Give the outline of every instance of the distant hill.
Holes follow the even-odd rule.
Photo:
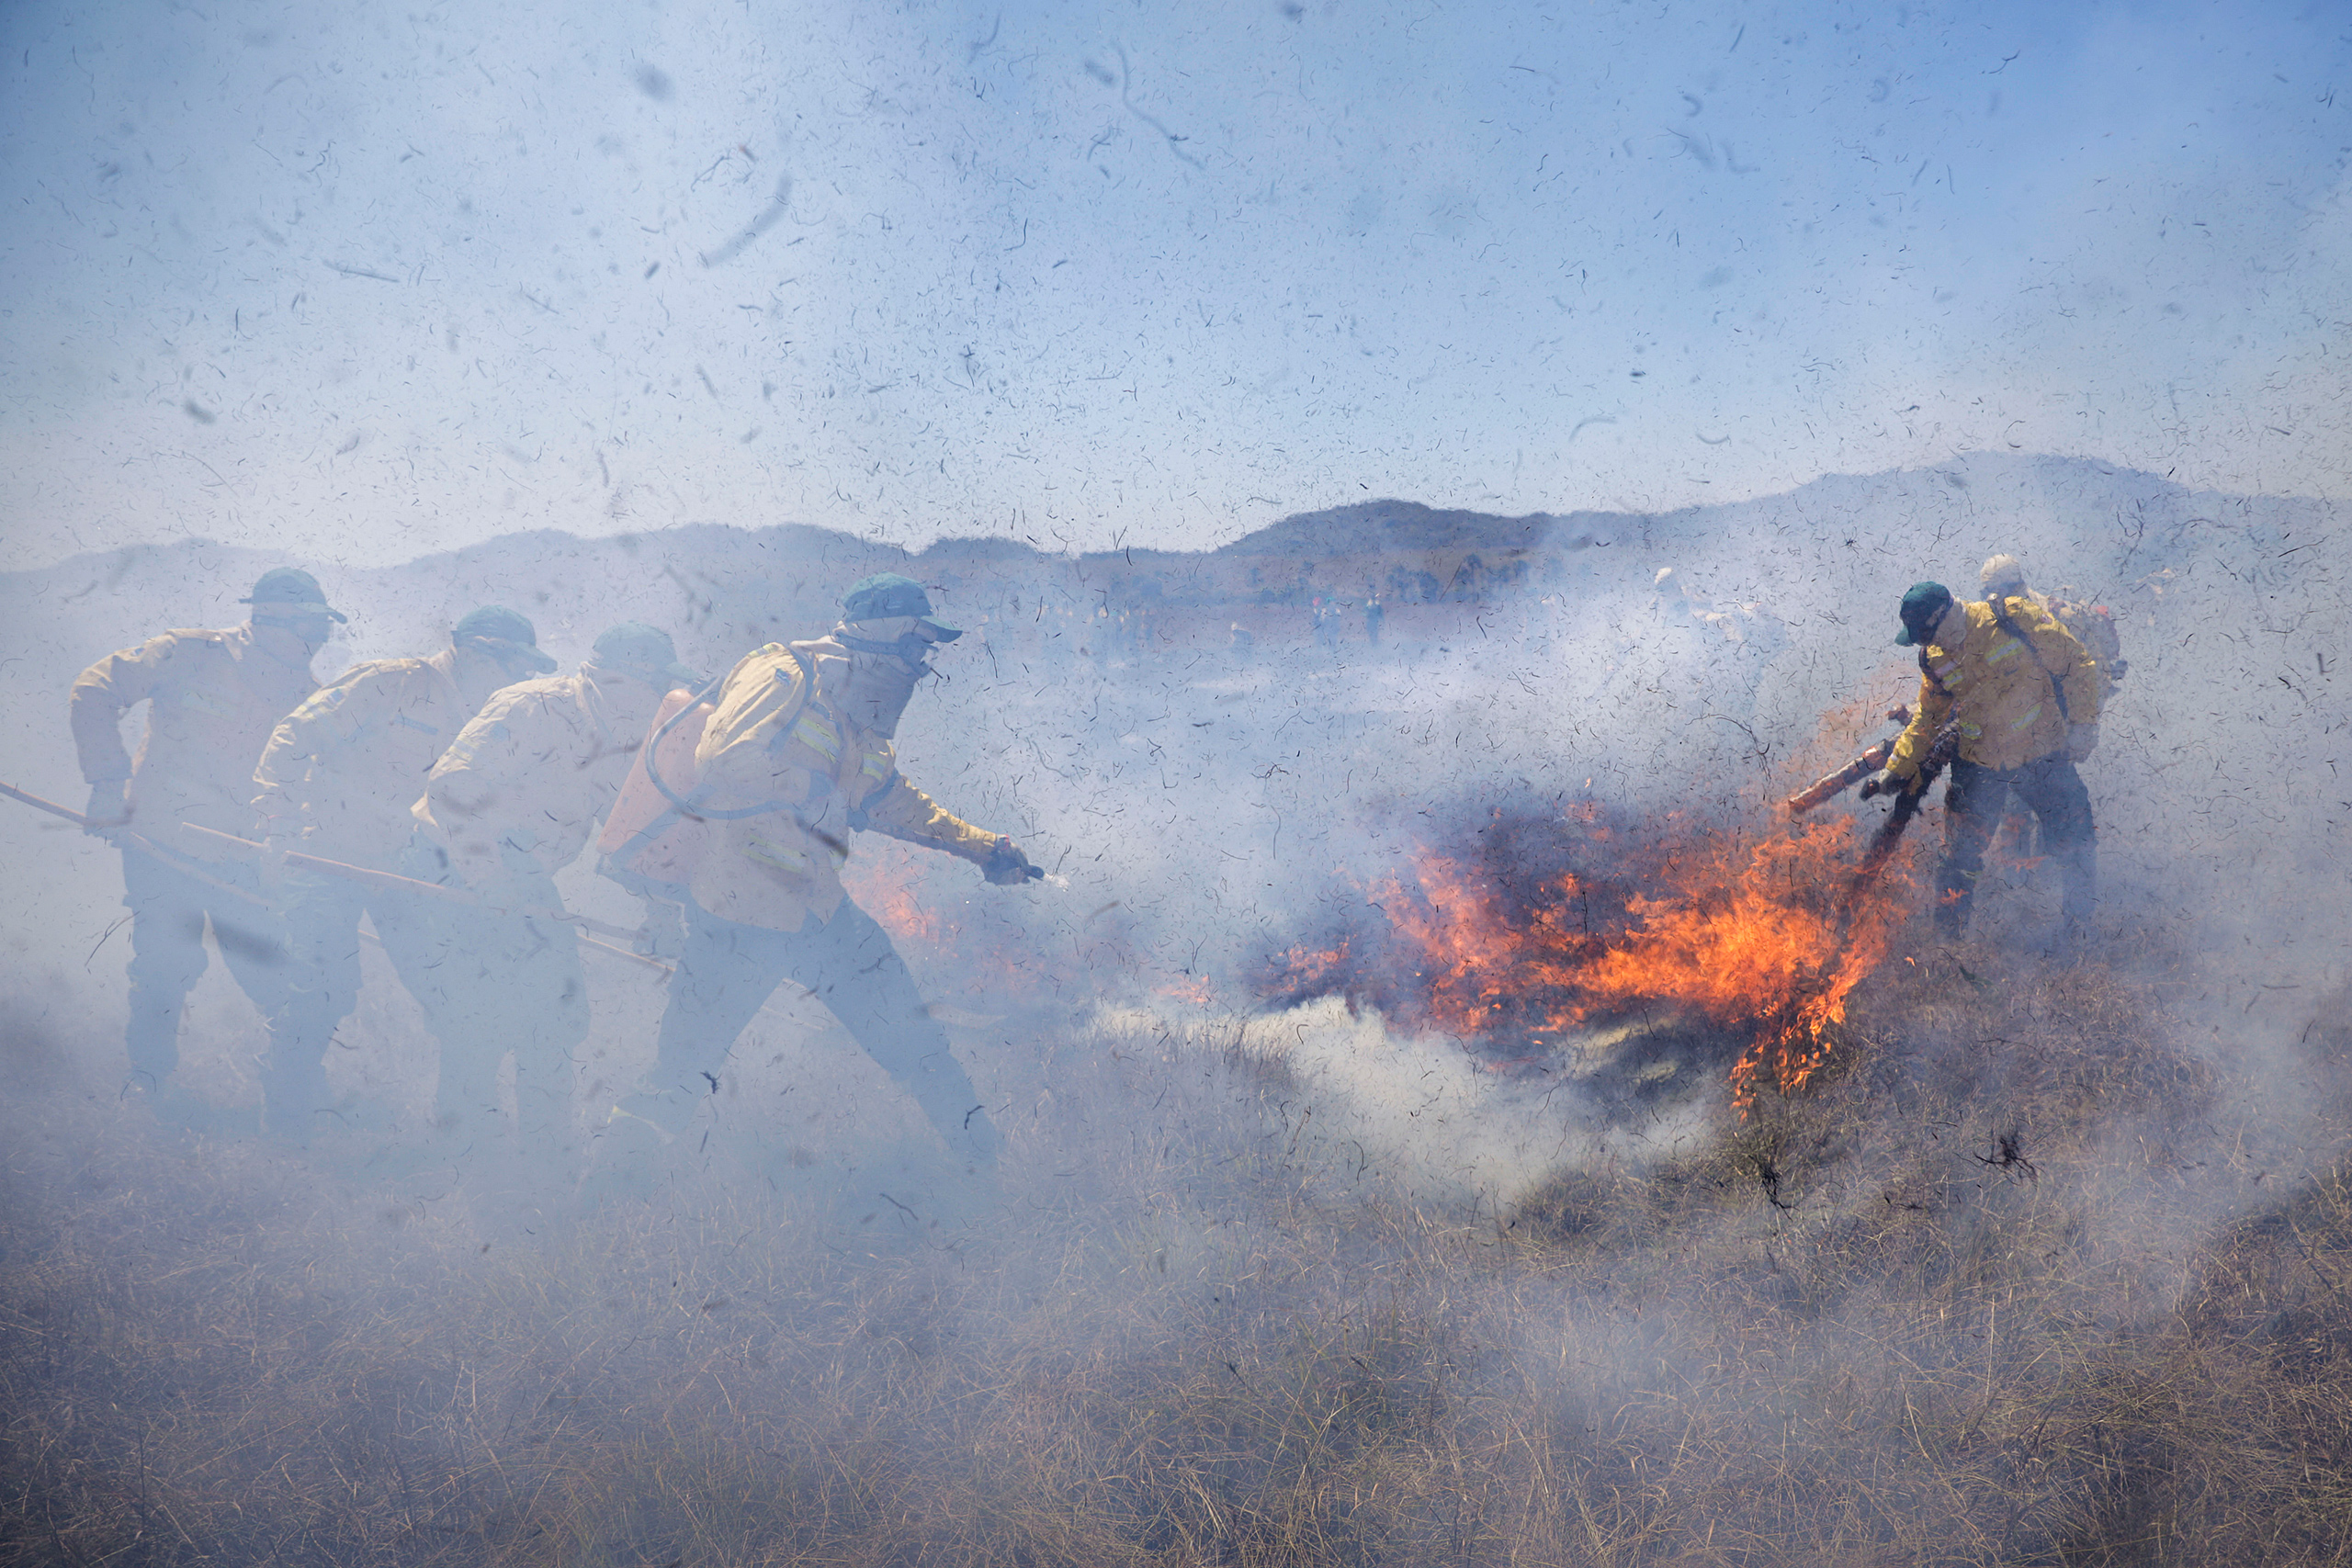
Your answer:
[[[1784,614],[1845,615],[1854,596],[1883,597],[1923,575],[1973,588],[1975,563],[1996,548],[2021,551],[2038,581],[2117,594],[2213,537],[2304,543],[2332,525],[2330,502],[2193,492],[2159,477],[2083,459],[2025,454],[1974,454],[1927,469],[1824,478],[1779,496],[1655,513],[1581,512],[1508,517],[1387,498],[1294,514],[1209,552],[1136,548],[1063,556],[1003,537],[944,539],[917,553],[811,525],[698,525],[587,539],[555,531],[509,535],[388,569],[306,561],[354,620],[345,645],[355,658],[430,647],[473,604],[504,602],[533,616],[550,651],[572,660],[605,624],[635,617],[670,628],[688,662],[717,667],[748,645],[822,626],[846,584],[874,570],[902,570],[933,585],[945,613],[967,625],[1078,623],[1102,611],[1148,606],[1170,628],[1189,618],[1222,631],[1228,617],[1376,592],[1394,605],[1436,600],[1464,606],[1644,587],[1662,566],[1675,566],[1700,598],[1772,601]],[[171,625],[229,625],[243,617],[236,601],[284,552],[189,539],[75,558],[45,569],[0,575],[0,659],[10,686],[52,694],[89,658]]]
[[[1512,518],[1464,510],[1439,510],[1408,501],[1383,499],[1292,515],[1226,545],[1218,553],[1236,556],[1356,553],[1381,551],[1486,552],[1535,550],[1555,542],[1598,543],[1624,523],[1624,514],[1586,512],[1560,515],[1540,513]]]

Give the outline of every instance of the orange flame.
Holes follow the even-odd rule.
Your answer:
[[[1616,852],[1625,861],[1656,860],[1635,876],[1640,888],[1595,925],[1589,891],[1572,872],[1542,882],[1536,897],[1514,897],[1494,872],[1427,850],[1415,855],[1409,889],[1398,876],[1385,877],[1367,891],[1396,937],[1390,966],[1409,968],[1409,982],[1381,1000],[1417,1023],[1464,1038],[1541,1038],[1643,1008],[1674,1007],[1750,1034],[1752,1043],[1730,1073],[1736,1104],[1745,1115],[1766,1082],[1788,1092],[1803,1086],[1823,1064],[1853,989],[1885,955],[1894,928],[1884,892],[1867,894],[1864,907],[1842,918],[1854,820],[1841,817],[1758,840],[1696,830],[1653,854]],[[1296,995],[1331,987],[1351,973],[1345,942],[1325,952],[1295,947],[1274,961],[1284,990]],[[1584,843],[1598,847],[1607,837],[1596,828],[1580,831]]]

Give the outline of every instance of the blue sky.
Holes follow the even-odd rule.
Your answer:
[[[2233,491],[2345,495],[2352,279],[2352,19],[2324,6],[532,6],[397,12],[334,2],[291,6],[18,4],[1,13],[0,567],[193,534],[333,561],[388,561],[527,527],[612,534],[699,521],[823,524],[915,545],[945,534],[1005,533],[1054,547],[1207,547],[1291,512],[1383,494],[1505,512],[1675,507],[1989,448],[2081,453]]]

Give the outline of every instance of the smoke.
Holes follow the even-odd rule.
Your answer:
[[[236,1543],[238,1509],[282,1521],[308,1504],[224,1450],[175,1447],[139,1413],[201,1393],[218,1434],[267,1454],[280,1431],[388,1480],[336,1525],[355,1543],[431,1529],[520,1532],[627,1515],[634,1541],[749,1540],[781,1524],[708,1525],[707,1496],[788,1494],[828,1465],[947,1517],[993,1488],[1110,1519],[1144,1506],[1055,1467],[1077,1431],[1171,1431],[1181,1464],[1125,1472],[1172,1519],[1192,1480],[1227,1524],[1188,1523],[1204,1543],[1275,1507],[1291,1411],[1331,1420],[1369,1466],[1520,1430],[1594,1497],[1641,1494],[1634,1452],[1713,1454],[1715,1497],[1761,1495],[1738,1454],[1785,1436],[1827,1497],[1864,1449],[1907,1476],[1906,1410],[1963,1427],[1991,1376],[2007,1404],[2113,1431],[2135,1344],[2212,1305],[2242,1228],[2284,1212],[2331,1270],[2328,1168],[2346,1146],[2335,1072],[2345,808],[2333,791],[2343,571],[2324,503],[2204,496],[2077,463],[1981,457],[1699,513],[1526,525],[1526,573],[1449,599],[1430,552],[1394,551],[1439,592],[1391,602],[1377,649],[1357,606],[1319,637],[1309,588],[1360,598],[1359,536],[1334,532],[1258,558],[908,557],[811,532],[701,530],[597,547],[542,536],[330,582],[355,658],[424,650],[474,602],[526,604],[567,664],[613,619],[664,623],[700,667],[825,623],[841,581],[894,564],[933,581],[944,615],[970,627],[901,726],[900,770],[953,811],[1014,834],[1059,883],[1000,890],[947,858],[861,840],[855,890],[893,929],[1010,1143],[1003,1208],[959,1213],[919,1114],[811,999],[786,992],[747,1029],[653,1201],[579,1219],[555,1193],[370,1162],[425,1113],[434,1060],[420,1018],[376,954],[328,1071],[352,1114],[303,1156],[233,1134],[257,1098],[258,1020],[215,964],[183,1031],[183,1076],[218,1121],[191,1141],[119,1102],[123,931],[111,852],[27,813],[7,818],[8,849],[41,899],[10,909],[11,1302],[74,1317],[139,1377],[100,1449],[148,1452],[193,1539]],[[1517,1061],[1334,994],[1263,1001],[1267,955],[1382,921],[1365,892],[1414,859],[1575,812],[1645,850],[1701,831],[1745,844],[1776,832],[1775,799],[1887,727],[1868,716],[1916,686],[1890,608],[1917,576],[1965,585],[1996,548],[2115,606],[2132,666],[2087,772],[2102,829],[2102,949],[2079,971],[2043,962],[2056,888],[2030,855],[2006,862],[1961,950],[1902,926],[1815,1090],[1731,1117],[1721,1073],[1747,1039],[1668,1011],[1620,1019]],[[33,738],[20,782],[75,804],[61,694],[81,663],[164,625],[229,622],[262,557],[183,546],[9,579],[6,716]],[[618,965],[596,970],[577,1106],[584,1122],[649,1061],[661,983]],[[83,1384],[12,1361],[12,1403],[62,1434]],[[627,923],[634,903],[577,866],[562,881],[573,908]],[[2071,1539],[2054,1489],[2023,1504],[2019,1539]],[[241,1386],[202,1337],[215,1323],[267,1378]],[[1862,1369],[1848,1385],[1769,1372],[1779,1358]],[[644,1478],[685,1454],[707,1469],[682,1493]],[[1496,852],[1529,872],[1549,865],[1530,836]],[[1641,1390],[1704,1389],[1672,1418]],[[2097,1387],[2049,1379],[2076,1364],[2108,1368]],[[955,1455],[1022,1455],[989,1478]]]

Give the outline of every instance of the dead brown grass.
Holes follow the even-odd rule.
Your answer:
[[[0,1250],[0,1563],[783,1564],[2352,1563],[2352,1116],[2320,1094],[2290,1135],[2230,1061],[2179,1049],[2190,1025],[2147,987],[2092,967],[2052,974],[1989,956],[1898,967],[1863,997],[1834,1074],[1677,1163],[1559,1178],[1506,1221],[1373,1201],[1287,1159],[1280,1072],[1138,1039],[1056,1043],[1055,1106],[1023,1131],[1009,1212],[957,1239],[723,1162],[660,1205],[628,1207],[539,1236],[287,1169],[255,1155],[89,1134],[105,1160],[15,1160]],[[2308,1032],[2310,1082],[2338,1082],[2352,1043],[2340,1000]]]

